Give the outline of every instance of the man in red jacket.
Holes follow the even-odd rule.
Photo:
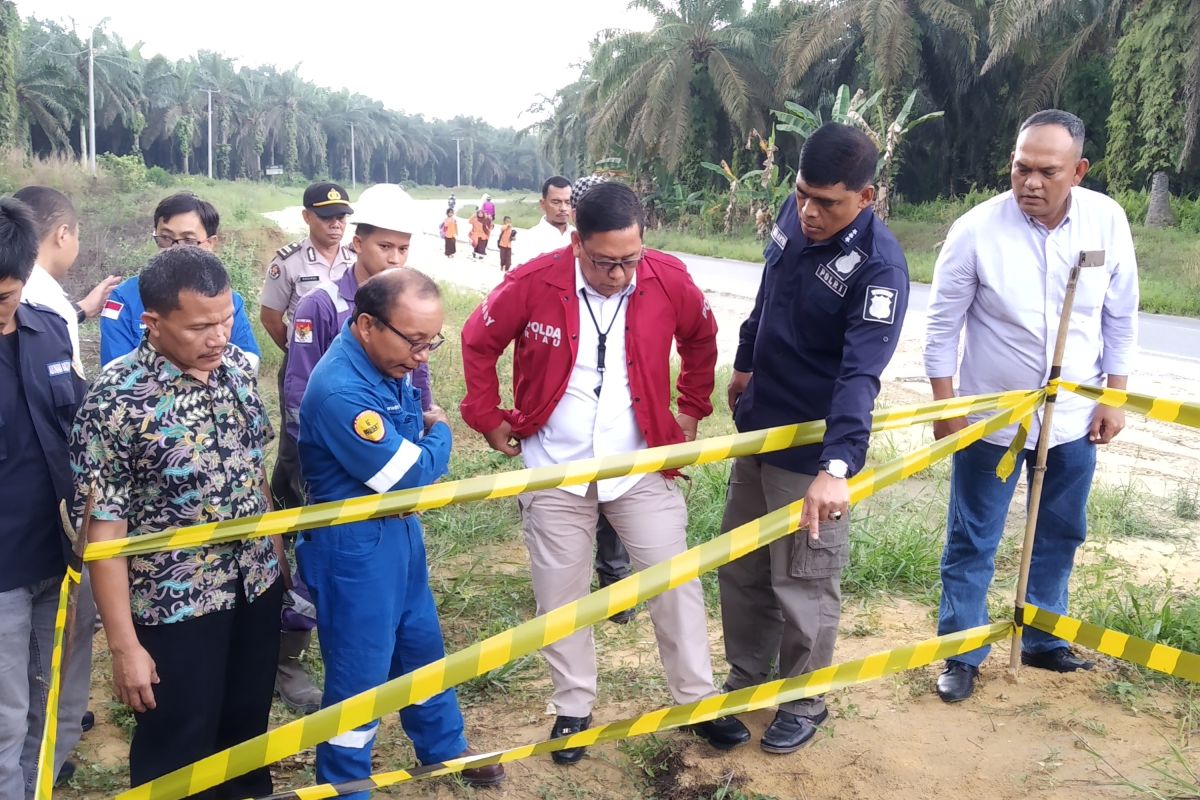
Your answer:
[[[462,335],[467,394],[461,405],[462,417],[496,450],[510,456],[521,455],[530,468],[694,440],[699,420],[711,414],[717,326],[704,297],[678,259],[643,247],[643,211],[637,196],[625,185],[612,182],[595,186],[579,201],[571,246],[540,256],[510,273],[468,320]],[[657,473],[604,480],[590,485],[534,492],[518,498],[539,615],[587,595],[598,513],[602,512],[615,528],[638,571],[685,551],[686,505],[672,478]],[[648,602],[670,690],[677,703],[690,703],[714,695],[701,586],[694,580]],[[557,717],[551,736],[566,736],[588,728],[597,692],[593,634],[588,628],[543,649],[552,676]],[[750,734],[739,721],[727,719],[693,725],[693,731],[721,750],[747,742]],[[501,409],[496,362],[514,341],[514,409]],[[682,361],[678,382],[678,415],[671,412],[670,357],[673,342]],[[557,764],[575,763],[583,756],[583,747],[551,754]]]

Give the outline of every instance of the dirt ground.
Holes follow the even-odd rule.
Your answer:
[[[1000,644],[986,664],[974,699],[954,707],[941,703],[932,692],[938,664],[830,695],[831,718],[810,747],[789,757],[764,754],[755,743],[723,754],[679,731],[661,734],[668,758],[645,765],[646,739],[594,747],[580,765],[559,768],[544,756],[508,766],[509,780],[497,790],[473,791],[444,779],[378,792],[378,797],[599,798],[655,797],[673,800],[750,797],[790,799],[966,797],[971,798],[1121,798],[1145,795],[1133,785],[1163,786],[1163,770],[1179,769],[1171,750],[1176,744],[1193,770],[1200,769],[1200,692],[1142,686],[1126,667],[1102,656],[1095,672],[1063,676],[1025,668],[1015,683],[1006,676],[1007,644]],[[1200,432],[1129,416],[1127,431],[1100,453],[1099,480],[1113,486],[1133,485],[1167,503],[1180,486],[1196,485]],[[547,710],[548,680],[540,659],[515,693],[474,694],[464,707],[471,744],[481,751],[544,740],[553,720]],[[598,650],[608,671],[632,668],[647,676],[657,701],[629,700],[619,681],[602,682],[596,723],[615,721],[669,704],[645,608],[631,626],[597,625]],[[920,604],[892,600],[849,606],[844,614],[836,658],[837,662],[920,641],[934,634],[933,610]],[[93,704],[99,726],[85,737],[80,750],[86,788],[62,791],[62,797],[104,797],[122,786],[127,744],[123,712],[109,701],[107,657],[99,634]],[[1177,586],[1200,586],[1200,539],[1188,538],[1127,540],[1106,545],[1140,574],[1158,578],[1167,570]],[[484,292],[501,278],[494,252],[484,263],[471,262],[464,247],[453,262],[444,258],[436,236],[415,236],[409,264],[437,278]],[[920,361],[924,319],[911,314],[900,348],[885,377],[880,406],[928,400],[928,388]],[[1200,396],[1200,362],[1143,354],[1129,383],[1138,392],[1194,400]],[[747,298],[713,294],[709,297],[720,324],[722,362],[731,360],[738,325],[749,309]],[[393,716],[382,725],[376,756],[381,769],[410,764],[411,752]],[[308,752],[276,768],[277,786],[299,787],[311,782],[313,757]],[[528,559],[519,543],[508,542],[494,560],[521,567]],[[714,667],[724,668],[717,620],[709,621]],[[761,711],[744,717],[756,738],[771,720],[771,711]],[[929,434],[890,435],[900,453]],[[271,216],[293,228],[298,208]],[[441,201],[429,201],[433,220]],[[1152,797],[1189,797],[1164,791]]]

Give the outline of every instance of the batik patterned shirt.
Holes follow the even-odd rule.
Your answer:
[[[210,373],[207,384],[182,371],[144,340],[136,350],[109,365],[91,387],[77,415],[71,438],[72,467],[77,487],[74,517],[81,519],[89,492],[93,497],[92,518],[107,521],[126,520],[130,537],[198,524],[256,515],[269,510],[262,488],[264,446],[275,436],[257,390],[253,367],[241,349],[229,344],[222,365]],[[239,586],[250,601],[264,593],[281,575],[270,539],[259,539],[129,557],[130,600],[134,623],[145,625],[172,623],[235,607]]]

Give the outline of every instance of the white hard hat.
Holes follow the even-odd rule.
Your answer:
[[[365,189],[355,204],[355,215],[351,221],[355,224],[368,224],[372,226],[402,233],[415,234],[422,228],[413,199],[397,184],[377,184]]]

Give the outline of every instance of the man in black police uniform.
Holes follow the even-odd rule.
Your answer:
[[[830,122],[812,134],[802,149],[795,194],[782,206],[765,252],[765,267],[754,309],[742,327],[728,397],[739,432],[824,418],[828,426],[822,443],[734,461],[722,528],[729,530],[804,497],[804,528],[718,570],[730,691],[770,680],[773,664],[782,678],[795,676],[831,665],[840,614],[840,575],[849,558],[849,477],[864,467],[872,412],[882,373],[896,349],[907,305],[909,282],[906,261],[897,240],[872,211],[877,149],[863,132]],[[760,743],[768,753],[791,753],[808,742],[827,715],[822,697],[782,704]]]

